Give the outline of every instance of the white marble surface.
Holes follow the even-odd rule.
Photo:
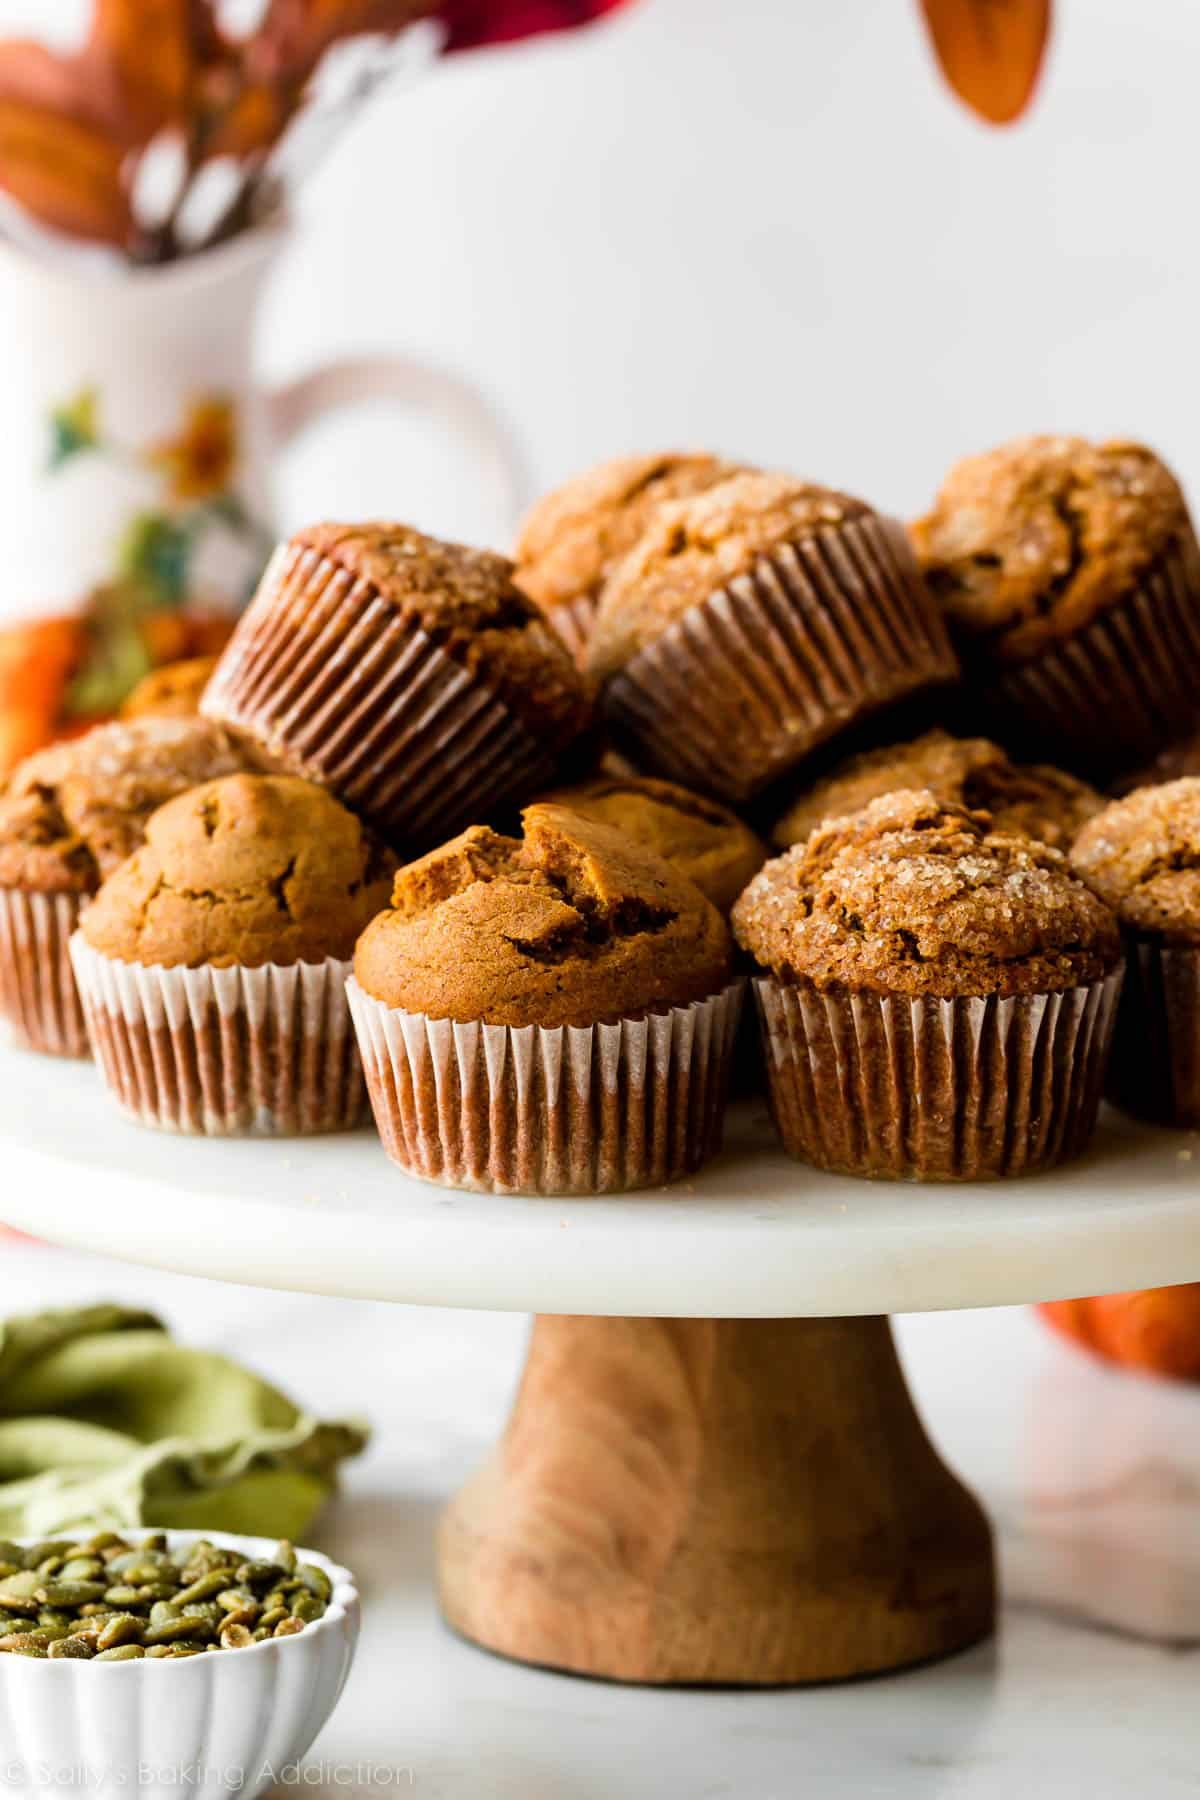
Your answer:
[[[763,1103],[747,1101],[731,1110],[723,1155],[691,1179],[658,1191],[589,1199],[503,1197],[450,1190],[412,1179],[388,1161],[373,1129],[282,1145],[267,1139],[180,1139],[143,1129],[121,1117],[91,1063],[62,1064],[48,1083],[45,1059],[0,1047],[0,1139],[13,1177],[0,1192],[0,1219],[60,1243],[214,1279],[251,1281],[302,1292],[439,1305],[645,1316],[739,1317],[866,1314],[1014,1303],[1200,1279],[1200,1191],[1193,1158],[1200,1134],[1150,1129],[1107,1111],[1089,1153],[1054,1174],[972,1185],[865,1183],[801,1167],[780,1149]],[[210,1224],[206,1233],[192,1229],[197,1208]]]
[[[431,1598],[432,1532],[437,1506],[491,1442],[506,1409],[526,1329],[521,1318],[286,1296],[159,1275],[39,1246],[0,1244],[0,1312],[108,1295],[159,1308],[182,1336],[236,1353],[326,1412],[367,1411],[378,1432],[315,1536],[320,1546],[352,1566],[363,1584],[367,1622],[361,1654],[342,1704],[309,1758],[303,1792],[362,1797],[407,1792],[437,1800],[780,1800],[791,1795],[1001,1800],[1029,1794],[1061,1800],[1175,1799],[1200,1789],[1200,1733],[1195,1725],[1200,1611],[1200,1394],[1097,1368],[1050,1337],[1020,1310],[912,1317],[900,1321],[901,1346],[922,1411],[941,1448],[984,1497],[998,1525],[1005,1606],[997,1641],[939,1666],[858,1685],[781,1693],[696,1693],[622,1689],[513,1667],[454,1640],[439,1624]]]

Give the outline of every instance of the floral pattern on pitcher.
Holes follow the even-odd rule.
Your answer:
[[[141,447],[130,447],[105,432],[101,393],[86,385],[50,409],[45,469],[54,476],[85,456],[151,473],[159,491],[152,501],[126,519],[114,540],[108,575],[87,594],[78,613],[33,620],[0,630],[0,777],[23,756],[56,736],[69,735],[113,715],[130,689],[154,666],[219,649],[231,629],[230,593],[250,596],[273,542],[269,531],[248,513],[234,482],[240,456],[236,409],[230,395],[210,390],[191,395],[175,434]]]

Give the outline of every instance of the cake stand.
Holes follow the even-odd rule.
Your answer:
[[[527,1363],[508,1427],[492,1459],[446,1509],[438,1543],[441,1602],[449,1623],[469,1639],[515,1659],[579,1673],[655,1683],[783,1684],[870,1674],[952,1652],[987,1634],[994,1616],[991,1532],[978,1505],[940,1461],[915,1414],[891,1341],[888,1312],[984,1306],[1200,1279],[1200,1146],[1193,1136],[1135,1127],[1109,1114],[1088,1157],[1054,1175],[976,1186],[897,1186],[821,1176],[782,1155],[761,1105],[733,1108],[724,1156],[691,1182],[654,1193],[595,1200],[500,1198],[447,1191],[407,1179],[387,1162],[373,1132],[320,1140],[191,1140],[149,1133],[121,1120],[90,1065],[60,1063],[0,1050],[0,1217],[48,1239],[192,1275],[326,1294],[537,1313]]]

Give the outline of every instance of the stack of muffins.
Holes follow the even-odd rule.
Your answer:
[[[424,1179],[495,1191],[568,1194],[656,1186],[695,1170],[717,1150],[732,1066],[744,1088],[758,1071],[786,1149],[817,1167],[865,1176],[982,1179],[1049,1167],[1087,1145],[1105,1087],[1127,1109],[1174,1125],[1200,1121],[1200,556],[1178,484],[1141,446],[1032,437],[956,466],[928,515],[908,531],[844,492],[696,453],[624,458],[581,475],[532,509],[510,561],[390,524],[316,526],[282,545],[216,668],[186,669],[131,698],[125,721],[29,760],[0,795],[0,1006],[33,1050],[94,1056],[123,1110],[144,1124],[182,1131],[296,1133],[351,1129],[369,1103],[388,1155]],[[761,1064],[737,1024],[748,980],[761,1026]],[[966,716],[990,736],[951,735]]]

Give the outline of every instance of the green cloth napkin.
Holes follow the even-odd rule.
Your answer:
[[[177,1345],[156,1316],[110,1304],[10,1318],[0,1326],[0,1536],[50,1536],[66,1531],[144,1527],[199,1528],[301,1540],[334,1486],[338,1464],[366,1446],[367,1430],[357,1423],[323,1423],[302,1412],[273,1386],[222,1356]]]

